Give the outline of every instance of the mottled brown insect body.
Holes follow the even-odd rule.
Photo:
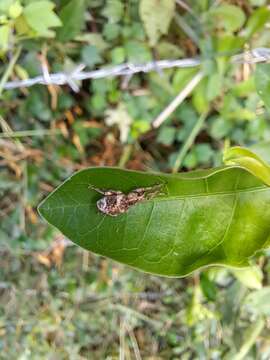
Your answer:
[[[104,195],[102,198],[97,201],[97,208],[103,213],[107,215],[113,216],[117,216],[120,214],[127,212],[130,207],[141,201],[150,199],[156,195],[160,192],[161,185],[156,185],[156,186],[144,188],[139,188],[131,191],[130,193],[126,194],[120,191],[108,190],[102,190],[92,187],[94,190]]]

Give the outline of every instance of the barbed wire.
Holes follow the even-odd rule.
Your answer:
[[[135,74],[142,73],[147,73],[152,71],[161,72],[166,69],[175,68],[182,68],[197,67],[201,65],[204,59],[199,58],[184,58],[186,59],[152,61],[142,64],[126,63],[112,67],[105,67],[97,70],[89,71],[84,71],[85,65],[81,64],[69,73],[63,72],[49,74],[48,68],[42,67],[43,74],[32,78],[22,80],[18,80],[6,82],[3,88],[7,90],[25,87],[30,87],[37,84],[48,85],[69,85],[74,92],[78,92],[80,88],[77,82],[89,79],[97,79],[110,77],[123,76],[129,78]],[[230,61],[233,63],[246,63],[251,64],[270,61],[270,48],[257,48],[230,57]],[[218,54],[219,57],[229,55],[223,54]]]

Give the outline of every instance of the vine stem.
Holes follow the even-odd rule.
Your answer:
[[[202,128],[206,119],[208,113],[206,112],[201,115],[198,119],[188,137],[183,145],[180,150],[178,154],[172,170],[172,173],[177,173],[179,170],[186,155],[188,151],[194,143],[195,139]]]
[[[131,144],[126,144],[124,147],[123,152],[118,163],[118,166],[122,168],[125,167],[126,164],[129,160],[133,150],[133,145]]]

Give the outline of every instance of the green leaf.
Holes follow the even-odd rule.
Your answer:
[[[232,122],[224,119],[225,118],[219,117],[215,117],[210,129],[210,133],[213,138],[217,140],[219,140],[223,138],[228,135],[231,131],[233,127]]]
[[[257,66],[256,64],[255,77],[255,81],[256,89],[258,94],[264,102],[266,106],[270,109],[270,64],[258,64]]]
[[[120,64],[124,62],[125,60],[125,50],[124,48],[119,46],[119,47],[114,48],[111,52],[112,63],[115,64]]]
[[[0,3],[0,13],[5,13],[7,14],[10,7],[11,5],[12,7],[13,0],[1,0]]]
[[[270,316],[270,304],[269,300],[270,294],[270,287],[268,286],[253,292],[248,295],[245,300],[245,304],[250,310],[252,312],[257,315],[261,315]]]
[[[217,72],[211,74],[208,79],[206,92],[207,99],[210,101],[214,100],[216,97],[220,95],[224,86],[223,83],[223,77]]]
[[[78,41],[80,41],[88,43],[88,44],[96,47],[101,53],[105,51],[109,46],[109,44],[105,42],[101,34],[95,33],[83,33],[76,37],[77,42]]]
[[[260,142],[253,144],[250,148],[251,150],[259,156],[266,162],[269,164],[270,164],[270,142],[268,141],[262,141],[264,142]]]
[[[172,82],[175,93],[177,93],[178,94],[192,79],[196,74],[199,71],[195,68],[183,68],[181,69],[177,69],[174,74]]]
[[[216,26],[220,28],[220,27],[224,27],[226,31],[233,32],[239,30],[243,25],[245,21],[245,15],[241,8],[237,6],[228,4],[223,4],[212,9],[209,13],[209,17],[211,18],[213,17],[216,23]]]
[[[3,25],[1,26],[0,27],[0,50],[6,52],[8,50],[8,46],[9,38],[10,29],[9,25]]]
[[[62,22],[63,26],[58,30],[57,35],[58,40],[65,42],[69,41],[75,38],[80,32],[84,25],[85,0],[72,0],[67,3],[67,5],[63,7],[60,12],[60,18]]]
[[[183,51],[179,46],[166,41],[162,41],[157,44],[157,50],[160,59],[169,59],[167,58],[175,59],[179,58],[182,56],[184,56],[184,52]]]
[[[197,155],[198,160],[200,164],[204,164],[208,163],[211,159],[214,153],[214,152],[209,144],[205,143],[206,144],[200,144],[194,145],[194,149]]]
[[[125,43],[125,52],[129,61],[131,62],[140,63],[151,61],[152,57],[150,50],[147,46],[147,45],[138,41],[134,40],[130,40]]]
[[[149,38],[151,46],[155,46],[162,35],[167,34],[169,26],[174,14],[175,4],[175,0],[141,0],[139,9],[141,18],[143,22],[145,30]]]
[[[200,283],[202,291],[206,298],[210,301],[216,301],[217,289],[214,282],[210,280],[206,272],[203,273],[201,273],[200,279]]]
[[[55,5],[50,1],[39,1],[28,4],[24,9],[23,14],[26,21],[30,28],[34,30],[38,36],[50,37],[54,35],[54,32],[49,29],[52,27],[57,27],[61,26],[61,21],[53,11]]]
[[[224,163],[228,165],[236,165],[240,166],[244,168],[259,179],[264,183],[270,187],[270,166],[265,162],[257,155],[251,151],[247,149],[239,147],[233,147],[225,150],[223,158]]]
[[[165,126],[163,127],[162,127],[159,133],[157,140],[157,142],[168,146],[171,145],[174,141],[176,133],[176,128],[171,126]]]
[[[96,65],[102,63],[102,59],[96,46],[90,45],[86,46],[85,45],[82,49],[81,56],[83,63],[89,67],[92,68]]]
[[[118,22],[123,18],[124,14],[124,4],[119,0],[107,0],[106,5],[102,12],[102,15],[108,19],[109,23],[114,24]]]
[[[74,174],[54,191],[39,207],[40,214],[66,236],[81,247],[144,271],[165,276],[184,276],[203,266],[217,264],[238,267],[248,266],[250,257],[259,250],[264,248],[270,235],[270,189],[248,171],[236,166],[171,175],[158,173],[146,173],[106,167],[90,168]],[[91,187],[117,190],[127,193],[137,188],[154,186],[158,184],[164,185],[161,193],[149,200],[142,201],[130,207],[128,211],[115,217],[104,214],[97,209],[97,201],[103,196]]]
[[[266,23],[270,18],[270,10],[266,7],[262,7],[254,11],[254,12],[248,20],[244,33],[246,37],[246,38],[250,38],[253,34],[262,29]]]
[[[197,86],[194,90],[193,93],[192,98],[192,102],[194,107],[198,113],[204,113],[208,112],[210,104],[206,96],[207,92],[207,78],[204,78]]]
[[[20,3],[21,2],[17,1],[16,2],[12,4],[9,8],[9,15],[12,19],[16,19],[17,18],[22,14],[23,8]]]
[[[260,268],[256,266],[244,269],[235,269],[232,271],[236,278],[247,287],[251,289],[258,289],[262,288],[263,273],[262,272]]]

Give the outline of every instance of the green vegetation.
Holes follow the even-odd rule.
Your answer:
[[[202,266],[217,264],[238,267],[248,267],[250,257],[269,244],[270,228],[269,187],[263,185],[261,181],[245,169],[237,166],[229,166],[199,172],[190,172],[178,175],[171,175],[137,172],[112,168],[92,168],[81,171],[70,178],[41,204],[39,211],[46,219],[70,239],[87,249],[151,273],[169,276],[181,276],[186,275]],[[98,194],[95,188],[120,190],[125,194],[135,188],[152,189],[158,184],[162,187],[154,198],[141,201],[127,211],[114,217],[106,215],[97,209],[97,202],[103,195]],[[241,156],[238,160],[242,165],[251,162],[254,169],[254,157]],[[264,169],[269,184],[269,166],[265,165]],[[232,162],[232,155],[226,154]],[[257,169],[260,163],[256,158]],[[236,148],[240,152],[248,151]],[[233,149],[227,152],[232,153]]]
[[[269,189],[259,181],[269,184],[269,172],[266,162],[270,162],[269,64],[253,64],[252,53],[244,55],[245,64],[233,56],[255,48],[269,47],[270,11],[265,0],[226,1],[96,0],[0,0],[0,327],[0,359],[115,359],[191,359],[266,359],[270,357],[269,329],[270,303],[270,283],[269,250],[261,250],[266,244]],[[180,183],[179,169],[183,172],[183,184],[188,182],[187,170],[198,170],[199,180],[186,191],[196,193],[207,169],[222,165],[223,151],[230,145],[245,146],[264,158],[265,164],[248,150],[227,150],[223,159],[233,167],[223,171],[230,178],[235,171],[241,173],[240,186],[252,187],[254,182],[263,190],[244,195],[242,213],[234,241],[227,244],[235,249],[235,260],[244,259],[257,250],[250,268],[240,269],[213,267],[198,271],[183,279],[173,279],[146,274],[88,252],[68,241],[57,229],[46,224],[37,214],[37,205],[58,185],[76,171],[92,166],[119,166],[126,169],[148,171],[137,184],[145,186],[153,185],[151,172],[160,172],[174,184]],[[47,70],[51,73],[71,72],[82,62],[88,71],[129,62],[136,64],[156,60],[198,57],[202,60],[200,67],[174,68],[126,77],[112,77],[78,82],[79,92],[75,94],[69,86],[43,85],[5,90],[6,81],[31,78]],[[231,199],[225,204],[217,226],[213,223],[219,209],[206,204],[208,218],[202,217],[203,198],[198,206],[198,220],[193,219],[190,237],[195,245],[181,254],[184,265],[189,264],[190,249],[200,256],[204,250],[196,237],[196,232],[212,231],[213,239],[220,226],[226,226],[226,211],[231,212]],[[91,190],[78,187],[69,189],[71,200],[87,201],[96,194]],[[177,96],[187,88],[191,91],[176,108],[161,119],[160,115]],[[116,177],[112,181],[102,175],[99,182],[91,185],[115,185]],[[79,243],[76,229],[60,229]],[[132,212],[143,212],[151,201],[132,207]],[[132,179],[128,177],[128,182],[120,183],[123,191],[130,191]],[[147,271],[168,274],[167,269],[151,269],[145,265]],[[162,213],[166,228],[170,206]],[[246,167],[253,175],[235,168],[235,164]],[[106,219],[107,230],[112,235],[111,218]],[[78,173],[85,174],[110,171],[102,169]],[[109,252],[118,244],[111,239]],[[130,174],[124,170],[115,170],[114,177],[120,173]],[[182,267],[180,275],[193,270]],[[81,211],[80,216],[83,221],[88,213]],[[84,231],[85,221],[77,224]],[[233,183],[224,180],[224,187]],[[90,248],[104,255],[109,253]],[[206,250],[216,245],[214,240]]]

